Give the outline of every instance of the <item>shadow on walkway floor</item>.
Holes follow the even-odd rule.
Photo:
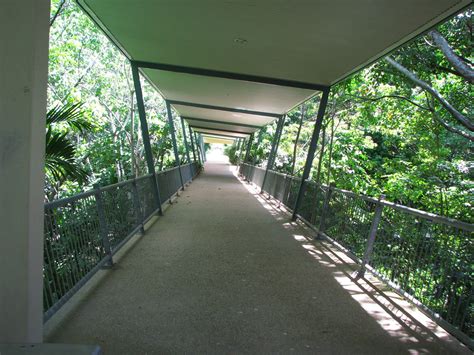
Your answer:
[[[202,175],[193,182],[135,246],[50,337],[50,341],[59,342],[100,344],[106,354],[211,353],[314,353],[355,354],[381,353],[388,354],[411,353],[451,353],[464,351],[457,342],[443,332],[437,334],[407,313],[393,299],[376,290],[381,287],[369,280],[357,283],[351,278],[352,266],[343,255],[324,243],[312,243],[307,230],[297,224],[289,223],[288,216],[236,178],[230,164],[207,164]]]

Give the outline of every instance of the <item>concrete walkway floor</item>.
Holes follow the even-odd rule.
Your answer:
[[[416,320],[394,301],[370,288],[370,283],[356,284],[350,276],[350,265],[337,261],[342,258],[323,243],[309,241],[305,228],[289,221],[287,214],[273,207],[247,185],[236,179],[229,164],[208,163],[203,174],[192,183],[166,212],[108,273],[102,281],[46,340],[53,342],[99,344],[106,354],[243,353],[384,354],[425,353],[469,353],[457,341],[436,327]]]

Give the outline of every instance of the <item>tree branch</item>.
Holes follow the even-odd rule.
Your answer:
[[[431,112],[434,119],[436,121],[440,124],[447,130],[453,133],[461,136],[471,141],[474,141],[474,136],[456,127],[452,126],[442,119],[437,113],[434,104],[434,98],[425,92],[426,98],[426,102],[428,106],[430,112]]]
[[[462,114],[451,105],[437,90],[432,87],[427,83],[419,78],[399,63],[390,57],[386,56],[385,61],[404,75],[411,81],[415,84],[423,89],[433,96],[458,122],[471,131],[474,131],[474,124],[470,120],[470,119]]]
[[[455,53],[452,48],[444,37],[436,30],[429,31],[429,33],[437,47],[441,50],[448,61],[454,68],[464,78],[470,83],[474,83],[474,70]]]
[[[399,95],[386,95],[378,97],[364,97],[352,95],[348,95],[351,97],[357,98],[363,100],[375,102],[386,98],[394,98],[404,100],[408,102],[421,109],[425,110],[430,111],[430,109],[417,103],[410,99],[406,97]]]
[[[434,111],[432,111],[433,116],[435,120],[439,123],[447,130],[451,132],[459,135],[473,142],[474,142],[474,136],[457,128],[450,125],[448,123],[441,119],[441,117]]]
[[[50,20],[50,25],[49,23],[50,28],[54,23],[57,18],[62,10],[65,4],[66,0],[62,0],[58,7],[58,8],[53,16]]]

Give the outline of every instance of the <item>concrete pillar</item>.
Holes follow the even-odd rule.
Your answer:
[[[0,185],[0,343],[42,343],[42,277],[43,255],[43,202],[45,134],[45,122],[47,91],[49,19],[50,0],[3,0],[0,7]]]

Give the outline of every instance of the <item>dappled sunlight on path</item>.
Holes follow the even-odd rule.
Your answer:
[[[382,353],[390,354],[431,352],[440,353],[461,351],[450,338],[434,334],[429,324],[405,311],[403,301],[370,279],[355,281],[353,277],[354,265],[341,253],[325,242],[312,242],[311,231],[289,221],[289,216],[272,201],[264,198],[255,188],[236,179],[234,167],[222,161],[205,164],[204,172],[181,195],[135,246],[116,266],[90,296],[83,301],[49,340],[57,342],[99,343],[107,354],[151,353],[348,353],[353,354]]]

